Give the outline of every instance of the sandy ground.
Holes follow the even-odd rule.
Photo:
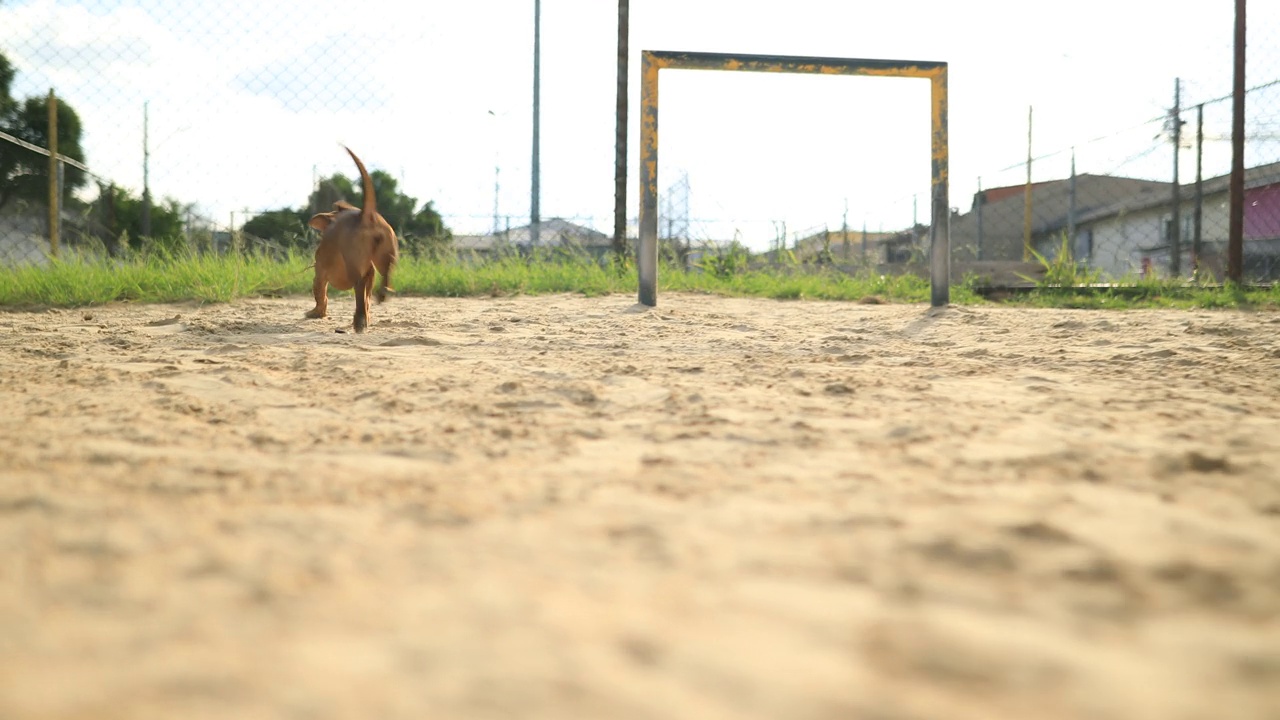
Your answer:
[[[0,718],[582,718],[1151,719],[1280,717],[1280,313],[1139,311],[1106,312],[782,302],[666,294],[647,312],[629,296],[394,300],[376,309],[367,335],[335,333],[350,322],[350,294],[331,303],[332,318],[305,322],[306,299],[0,313]]]

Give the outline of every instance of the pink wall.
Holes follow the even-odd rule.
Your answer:
[[[1274,184],[1245,191],[1244,221],[1244,239],[1249,240],[1280,237],[1280,184]]]

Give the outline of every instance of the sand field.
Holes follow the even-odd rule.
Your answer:
[[[666,294],[649,310],[627,297],[398,298],[375,308],[369,333],[350,335],[350,294],[332,300],[328,320],[305,321],[306,298],[0,313],[0,719],[149,718],[750,718],[898,720],[1280,718],[1280,312],[1086,311],[780,301]]]

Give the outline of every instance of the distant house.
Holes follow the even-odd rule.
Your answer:
[[[1160,192],[1127,198],[1082,214],[1076,222],[1075,257],[1112,276],[1155,271],[1167,273],[1172,260],[1173,220],[1172,185],[1165,184]],[[1244,253],[1245,275],[1253,279],[1280,279],[1280,162],[1247,169],[1245,174],[1244,221]],[[1201,267],[1214,275],[1222,276],[1228,231],[1229,174],[1204,180],[1201,185],[1200,221]],[[1179,218],[1180,266],[1184,273],[1191,272],[1195,230],[1196,193],[1194,184],[1182,184],[1180,188]]]
[[[457,253],[472,254],[482,257],[494,256],[513,249],[502,234],[455,234],[452,239],[452,246]]]
[[[474,235],[454,235],[453,244],[456,251],[474,253],[479,256],[490,256],[510,252],[528,254],[537,250],[554,250],[559,249],[584,253],[598,259],[606,257],[612,250],[612,238],[604,233],[560,218],[551,218],[540,222],[537,242],[534,243],[530,226],[526,225],[494,234]]]
[[[859,229],[841,229],[831,230],[825,229],[810,234],[797,240],[794,250],[797,258],[803,262],[815,260],[824,250],[829,251],[833,260],[838,263],[867,261],[874,264],[884,262],[885,250],[884,242],[898,236],[894,233],[882,232],[870,232]]]
[[[930,226],[921,224],[917,224],[907,229],[892,233],[885,233],[879,241],[880,251],[876,259],[879,262],[891,265],[909,265],[923,263],[928,256],[930,239]]]
[[[1169,196],[1170,183],[1123,177],[1082,174],[1068,179],[1037,182],[1030,186],[1031,242],[1036,251],[1051,254],[1073,223],[1079,228],[1082,217],[1100,208],[1118,203]],[[950,228],[953,257],[958,260],[1019,261],[1023,259],[1026,233],[1027,185],[1017,185],[982,190],[975,194],[970,212],[952,215]]]

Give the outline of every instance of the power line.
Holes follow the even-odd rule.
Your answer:
[[[47,149],[0,131],[0,139],[7,141],[47,157],[53,154]],[[101,177],[89,170],[87,166],[80,162],[66,156],[62,154],[58,154],[58,160],[84,172],[99,182],[110,182],[105,178]]]
[[[1142,122],[1104,135],[1076,143],[1077,147],[1101,142],[1112,139],[1154,123],[1167,121],[1169,113],[1165,113]],[[1071,148],[1065,148],[1032,158],[1033,162],[1051,159],[1070,152]],[[1275,79],[1247,89],[1246,94],[1276,86],[1280,86],[1280,79]],[[1230,94],[1198,103],[1185,105],[1185,107],[1190,108],[1200,104],[1210,104],[1230,100],[1233,96]],[[1025,167],[1025,159],[999,170],[995,172],[1005,172]]]

